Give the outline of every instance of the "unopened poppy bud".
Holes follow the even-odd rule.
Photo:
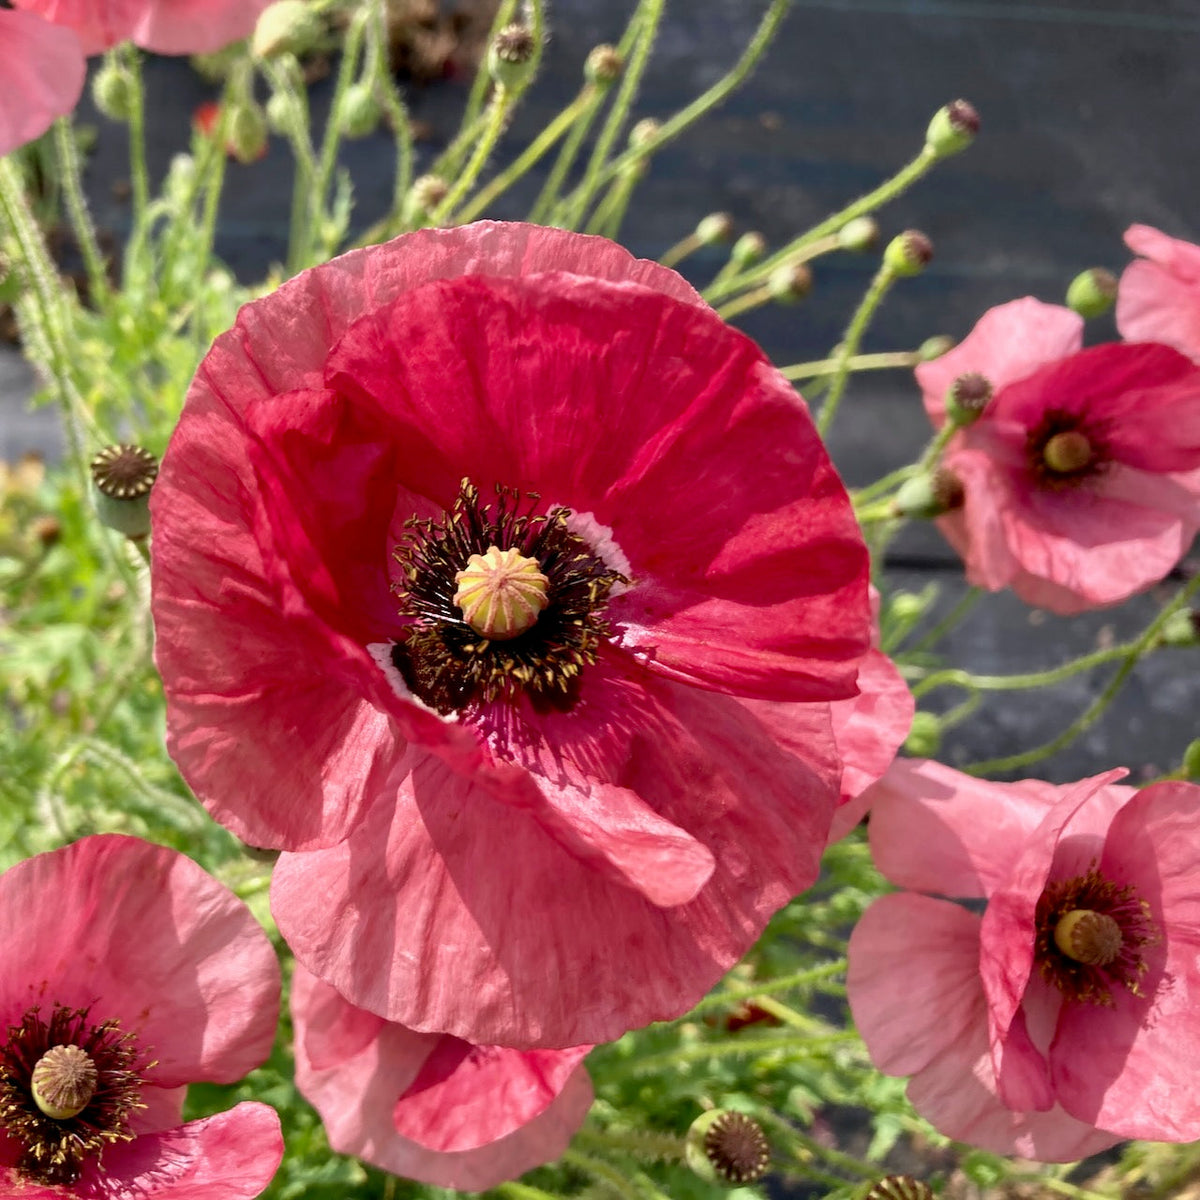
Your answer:
[[[1200,739],[1195,739],[1186,747],[1182,760],[1182,769],[1185,776],[1190,779],[1200,778]]]
[[[762,260],[767,250],[767,242],[761,233],[752,230],[740,236],[734,244],[730,253],[731,261],[738,267],[743,269],[753,265]]]
[[[403,205],[403,215],[406,225],[415,226],[425,224],[430,218],[433,212],[445,198],[449,190],[448,185],[442,177],[434,174],[427,174],[419,177],[412,183]]]
[[[268,129],[264,112],[256,103],[239,103],[230,112],[227,145],[229,153],[241,163],[247,164],[262,158],[267,149]]]
[[[133,102],[133,85],[127,68],[107,57],[92,81],[92,97],[97,109],[111,120],[125,123],[129,118]]]
[[[894,275],[908,277],[920,274],[932,259],[933,255],[932,243],[926,235],[916,230],[908,230],[894,237],[885,249],[884,262]]]
[[[920,362],[928,362],[936,360],[951,350],[956,344],[956,340],[947,335],[936,335],[927,339],[917,348],[916,355]]]
[[[851,220],[838,232],[837,237],[840,247],[847,250],[862,252],[873,248],[879,242],[880,232],[878,224],[872,217],[862,216]]]
[[[974,371],[959,376],[954,380],[947,392],[944,400],[947,418],[957,426],[969,425],[979,418],[992,398],[993,390],[991,382],[981,374]]]
[[[939,718],[933,713],[919,711],[914,714],[909,733],[904,743],[904,748],[907,753],[915,757],[929,758],[935,756],[940,746],[941,736],[941,723]]]
[[[628,140],[630,147],[639,148],[643,146],[656,136],[661,128],[661,122],[654,118],[644,118],[636,123],[631,129]]]
[[[744,1113],[726,1109],[712,1109],[700,1115],[691,1125],[686,1136],[685,1157],[688,1166],[705,1182],[737,1186],[755,1182],[765,1175],[770,1164],[770,1148],[760,1124]]]
[[[313,48],[319,40],[322,30],[321,19],[314,6],[307,0],[277,0],[265,9],[259,17],[250,44],[253,55],[259,59],[269,59],[284,53],[302,54]]]
[[[375,130],[380,120],[380,109],[370,85],[362,82],[358,82],[349,86],[343,95],[339,110],[341,128],[348,138],[359,138],[367,136]]]
[[[891,597],[888,603],[888,611],[890,616],[896,620],[907,623],[915,621],[921,617],[928,607],[928,601],[920,595],[907,592],[900,592]]]
[[[487,58],[487,68],[494,82],[501,87],[510,88],[520,85],[528,78],[534,58],[535,40],[532,31],[524,24],[514,23],[503,27],[495,36],[489,48]]]
[[[1194,610],[1182,610],[1172,614],[1165,623],[1159,636],[1161,644],[1180,647],[1194,646],[1200,644],[1200,613]]]
[[[772,299],[778,303],[787,304],[795,303],[808,295],[811,290],[813,280],[811,270],[804,262],[783,263],[772,272],[767,281],[767,286]]]
[[[734,221],[732,216],[725,212],[717,212],[704,217],[698,224],[695,230],[695,238],[700,244],[705,245],[728,242],[732,237],[734,229]]]
[[[96,491],[95,500],[97,512],[103,524],[133,539],[145,537],[150,532],[149,494],[158,472],[158,459],[149,451],[132,443],[106,446],[92,460],[90,468]]]
[[[1092,268],[1082,272],[1073,279],[1068,288],[1066,296],[1067,306],[1086,319],[1102,316],[1114,305],[1117,296],[1118,281],[1114,273],[1102,268]]]
[[[869,1187],[860,1200],[934,1200],[934,1194],[927,1184],[907,1175],[888,1175]]]
[[[586,59],[584,73],[587,81],[597,87],[604,88],[610,87],[620,76],[624,68],[624,58],[617,48],[609,44],[602,44],[593,48]]]
[[[968,102],[959,98],[942,107],[932,118],[926,133],[926,148],[939,157],[946,157],[960,152],[972,143],[980,127],[980,120],[977,110]]]
[[[931,474],[921,473],[907,480],[898,490],[892,500],[892,509],[897,516],[919,519],[931,519],[961,506],[963,499],[962,483],[954,473],[945,468],[939,468]]]
[[[266,102],[264,111],[269,129],[273,132],[283,134],[290,130],[293,118],[291,98],[285,92],[273,92]]]

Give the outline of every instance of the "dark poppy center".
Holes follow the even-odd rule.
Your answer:
[[[1073,485],[1101,471],[1108,457],[1102,441],[1083,427],[1077,415],[1059,410],[1051,410],[1046,413],[1036,428],[1029,432],[1027,450],[1030,466],[1035,476],[1043,486],[1054,488]]]
[[[581,669],[594,661],[599,644],[610,632],[602,613],[612,588],[625,578],[599,556],[587,541],[571,529],[571,510],[561,507],[538,513],[538,494],[497,486],[495,501],[484,506],[475,485],[464,479],[452,508],[436,519],[411,518],[393,554],[403,577],[395,587],[401,614],[411,622],[390,656],[413,694],[442,714],[497,700],[513,702],[522,693],[559,709],[573,705]]]
[[[31,1008],[0,1044],[0,1129],[20,1146],[16,1171],[31,1182],[44,1185],[72,1185],[78,1180],[87,1162],[99,1157],[106,1144],[132,1139],[128,1117],[139,1106],[142,1080],[138,1049],[132,1034],[122,1033],[116,1020],[91,1024],[88,1009],[71,1009],[56,1004],[48,1020],[42,1017],[40,1007]]]
[[[1136,995],[1147,968],[1143,951],[1158,939],[1146,902],[1138,897],[1132,887],[1111,883],[1093,866],[1083,875],[1047,884],[1037,904],[1035,956],[1043,976],[1070,1000],[1104,1006],[1112,1005],[1113,990],[1121,986]]]

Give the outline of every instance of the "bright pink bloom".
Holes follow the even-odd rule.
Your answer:
[[[209,811],[249,842],[309,853],[281,858],[272,890],[277,921],[301,961],[355,1004],[410,1028],[454,1034],[479,1044],[574,1046],[684,1011],[751,945],[771,913],[815,878],[840,775],[825,700],[850,696],[868,632],[865,553],[848,501],[803,405],[750,341],[723,324],[679,277],[604,240],[525,225],[486,223],[413,234],[312,269],[244,310],[199,368],[152,497],[157,654],[168,697],[169,749]],[[485,636],[452,599],[469,565],[489,544],[532,565],[533,621],[509,641]]]
[[[183,1124],[181,1114],[187,1083],[236,1081],[267,1058],[277,1025],[280,983],[277,960],[267,938],[244,904],[189,859],[172,850],[121,835],[99,835],[22,862],[0,877],[0,1156],[0,1193],[38,1200],[75,1196],[104,1200],[248,1200],[264,1190],[281,1160],[283,1146],[277,1114],[264,1104],[246,1102],[216,1116]],[[48,1115],[30,1096],[41,1071],[61,1070],[63,1060],[91,1071],[94,1090],[77,1097],[83,1107]],[[49,1161],[60,1140],[70,1150],[58,1165]],[[55,1103],[55,1093],[46,1085],[42,1098]]]
[[[1129,265],[1121,276],[1116,306],[1117,327],[1124,338],[1133,341],[1157,341],[1173,347],[1200,362],[1200,246],[1168,236],[1149,226],[1133,224],[1125,234],[1126,244],[1139,258]]]
[[[958,348],[916,370],[927,408],[936,425],[944,421],[944,396],[957,377],[974,372],[989,381],[994,394],[978,420],[953,436],[941,463],[962,484],[962,504],[938,519],[939,527],[965,560],[969,582],[993,591],[1010,587],[1024,600],[1063,615],[1118,602],[1164,578],[1188,548],[1200,522],[1200,370],[1176,351],[1158,344],[1111,344],[1078,351],[1082,319],[1068,310],[1026,298],[988,311]]]
[[[592,1102],[591,1084],[582,1062],[591,1047],[527,1051],[472,1045],[450,1036],[418,1033],[350,1005],[328,986],[298,966],[292,988],[297,1087],[322,1116],[332,1147],[396,1174],[439,1186],[468,1191],[484,1190],[560,1157],[584,1119]]]
[[[49,21],[72,30],[77,34],[87,55],[97,54],[120,42],[129,41],[146,50],[165,55],[182,55],[212,52],[249,35],[254,29],[258,17],[271,0],[13,0],[15,7],[37,13]]]
[[[84,57],[78,39],[71,31],[58,28],[33,15],[7,10],[0,10],[0,105],[0,155],[4,155],[43,134],[55,119],[72,111],[80,97],[86,70]]]
[[[892,883],[919,891],[886,896],[870,907],[851,937],[848,985],[852,1011],[875,1063],[890,1074],[913,1075],[908,1094],[915,1107],[946,1135],[995,1151],[1051,1161],[1071,1161],[1125,1137],[1187,1142],[1200,1137],[1200,1106],[1193,1083],[1200,1064],[1200,1026],[1192,1000],[1200,983],[1200,906],[1194,885],[1200,866],[1200,786],[1165,782],[1138,791],[1115,783],[1121,770],[1057,788],[1035,780],[1003,785],[973,779],[934,762],[900,759],[874,791],[870,841],[877,866]],[[983,918],[937,895],[987,901]]]

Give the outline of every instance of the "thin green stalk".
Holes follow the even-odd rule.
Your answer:
[[[606,1185],[626,1200],[641,1200],[640,1194],[632,1182],[615,1166],[609,1162],[574,1149],[568,1149],[563,1155],[561,1160]]]
[[[145,156],[144,93],[140,52],[130,43],[125,43],[114,52],[123,60],[129,82],[130,109],[128,118],[129,134],[129,148],[134,232],[140,230],[145,219],[149,190],[148,173]]]
[[[731,1007],[745,1000],[752,1000],[775,993],[799,989],[845,972],[847,962],[842,958],[784,976],[759,982],[739,988],[731,988],[713,993],[699,1001],[685,1016],[676,1019],[673,1023],[688,1021],[706,1012]]]
[[[100,249],[82,185],[78,149],[70,120],[61,118],[54,123],[54,139],[59,168],[73,229],[85,264],[91,301],[98,308],[104,308],[110,292],[107,267]]]
[[[617,238],[632,197],[640,178],[640,172],[630,171],[613,182],[605,196],[596,209],[587,227],[585,232],[598,234],[613,240]]]
[[[515,1181],[501,1183],[495,1187],[495,1191],[511,1200],[562,1200],[559,1196],[542,1190],[533,1186]]]
[[[441,203],[430,215],[430,225],[452,224],[450,218],[455,208],[466,196],[495,147],[506,125],[511,108],[511,94],[508,89],[497,86],[486,113],[487,120],[470,159]]]
[[[889,473],[873,483],[858,489],[852,494],[852,500],[855,505],[865,504],[896,489],[919,470],[915,464],[909,464]],[[806,388],[806,393],[812,390]]]
[[[878,270],[850,322],[834,360],[835,364],[828,392],[816,420],[817,429],[822,437],[826,436],[838,409],[849,377],[851,360],[857,353],[866,329],[897,277],[893,270],[885,263]]]
[[[805,1057],[824,1046],[858,1042],[857,1034],[847,1031],[832,1031],[821,1035],[798,1037],[783,1035],[759,1038],[746,1038],[741,1036],[718,1042],[690,1043],[665,1052],[644,1056],[607,1067],[603,1070],[603,1080],[608,1081],[666,1072],[686,1063],[715,1058],[745,1056],[760,1054],[781,1054]]]
[[[879,1167],[862,1161],[814,1139],[788,1122],[769,1112],[757,1114],[764,1127],[774,1135],[773,1140],[793,1143],[789,1149],[798,1146],[808,1153],[819,1157],[842,1170],[859,1177],[875,1179],[879,1176]],[[808,1165],[801,1161],[800,1166]]]
[[[656,1162],[681,1160],[684,1155],[684,1138],[674,1134],[650,1130],[621,1130],[608,1127],[600,1129],[586,1124],[576,1135],[574,1142],[584,1147],[621,1151],[641,1160]]]
[[[984,591],[977,587],[970,587],[941,620],[911,648],[913,652],[923,652],[931,649],[966,616],[982,597]]]
[[[853,355],[849,361],[847,369],[851,372],[870,370],[912,368],[920,361],[914,352],[883,352],[878,353]],[[780,368],[780,373],[789,380],[797,381],[829,374],[837,369],[839,359],[835,357],[817,361],[794,364]]]
[[[396,147],[397,163],[394,178],[391,212],[398,219],[412,181],[414,157],[414,139],[408,110],[388,65],[388,59],[384,48],[387,42],[387,0],[376,0],[373,11],[372,40],[368,47],[368,53],[374,66],[374,86],[381,99],[392,129]]]
[[[771,289],[768,285],[764,285],[735,298],[715,311],[724,321],[729,321],[745,312],[769,303],[773,297]]]
[[[983,775],[1010,771],[1036,763],[1064,748],[1094,724],[1104,713],[1118,693],[1144,653],[1154,644],[1161,630],[1172,615],[1181,609],[1200,586],[1200,574],[1186,583],[1173,599],[1147,627],[1143,634],[1129,646],[1124,660],[1108,685],[1087,710],[1060,734],[1047,742],[1024,752],[974,763],[962,769],[969,774]]]
[[[704,244],[694,231],[678,241],[663,253],[658,260],[662,266],[673,268],[696,251]]]
[[[594,87],[590,94],[588,105],[571,127],[561,147],[545,183],[530,212],[529,220],[534,223],[550,223],[553,210],[565,180],[576,160],[580,149],[600,110],[606,91]]]
[[[301,268],[309,236],[308,231],[312,217],[313,182],[316,174],[316,160],[311,140],[308,99],[305,92],[296,86],[291,76],[275,62],[268,59],[261,66],[273,90],[288,99],[287,118],[283,131],[292,150],[295,170],[291,202],[287,261],[292,274]]]

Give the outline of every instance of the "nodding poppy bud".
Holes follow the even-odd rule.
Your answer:
[[[609,44],[602,44],[593,48],[586,59],[584,73],[587,81],[597,87],[604,88],[610,87],[620,76],[624,68],[624,57],[617,48]]]
[[[904,743],[904,748],[907,753],[915,757],[927,758],[935,756],[940,746],[941,734],[941,723],[939,718],[933,713],[919,711],[914,714],[910,731]]]
[[[536,45],[532,31],[524,24],[514,23],[506,26],[497,33],[488,49],[487,68],[492,79],[499,87],[510,88],[520,85],[527,79],[532,68]]]
[[[125,122],[129,119],[133,101],[132,81],[127,68],[107,57],[92,81],[92,97],[97,109],[112,121]]]
[[[852,219],[836,235],[841,248],[853,251],[868,251],[878,244],[880,233],[878,224],[872,217],[865,216]]]
[[[933,246],[928,237],[920,231],[908,230],[893,238],[886,248],[884,254],[884,264],[897,276],[910,277],[921,273],[933,257]]]
[[[339,110],[339,116],[342,129],[346,136],[352,139],[366,137],[376,129],[380,118],[380,109],[370,85],[362,82],[358,82],[349,86],[343,95]]]
[[[768,278],[767,285],[772,299],[778,303],[789,304],[797,302],[807,296],[811,290],[813,281],[812,272],[806,264],[801,262],[783,264],[774,270]]]
[[[1117,296],[1118,281],[1114,273],[1102,268],[1091,268],[1078,274],[1069,285],[1066,295],[1067,306],[1086,319],[1102,316],[1114,305]]]
[[[132,443],[106,446],[91,460],[90,469],[96,491],[95,500],[98,515],[105,525],[135,540],[145,537],[150,532],[149,494],[158,472],[158,459],[149,451]]]
[[[238,104],[232,109],[229,120],[227,149],[239,163],[247,164],[264,157],[267,148],[268,130],[265,114],[258,104],[251,102]]]
[[[250,44],[252,54],[259,59],[269,59],[284,53],[303,54],[315,46],[322,34],[322,21],[314,5],[305,0],[277,0],[264,9],[258,19]]]
[[[732,237],[734,229],[734,221],[732,216],[725,212],[717,212],[704,217],[696,227],[694,235],[697,241],[703,245],[728,242]]]
[[[717,1108],[703,1113],[692,1124],[686,1137],[685,1158],[689,1167],[706,1182],[737,1186],[755,1182],[765,1175],[770,1164],[770,1148],[759,1122],[739,1111]]]
[[[949,469],[939,468],[931,474],[922,473],[907,480],[898,490],[892,500],[892,510],[899,516],[921,519],[931,519],[961,506],[963,499],[962,485],[958,478]]]
[[[1163,626],[1159,637],[1161,644],[1182,647],[1200,645],[1200,612],[1185,609],[1172,614]]]
[[[418,226],[426,223],[433,212],[445,198],[449,190],[447,182],[439,175],[427,174],[418,177],[412,184],[404,201],[402,213],[405,223],[411,226]]]
[[[743,269],[753,265],[762,260],[767,250],[767,243],[761,232],[751,231],[740,236],[731,249],[730,258],[736,266]]]
[[[982,374],[975,372],[969,372],[957,377],[951,385],[946,394],[944,403],[948,419],[957,426],[969,425],[980,417],[993,395],[992,383]]]
[[[951,350],[956,344],[956,340],[948,335],[936,335],[927,339],[917,348],[916,355],[920,362],[928,362],[936,360]]]
[[[926,148],[940,158],[949,156],[960,152],[972,143],[980,127],[980,119],[977,111],[969,102],[959,99],[949,103],[937,111],[929,124],[926,135]]]

